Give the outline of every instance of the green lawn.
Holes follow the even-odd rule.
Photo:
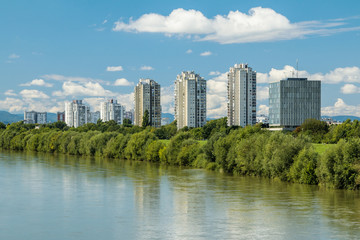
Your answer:
[[[313,144],[315,151],[321,155],[322,154],[329,148],[333,146],[334,145],[336,144]]]

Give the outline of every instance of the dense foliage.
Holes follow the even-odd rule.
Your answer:
[[[8,125],[0,125],[0,147],[4,149],[17,150],[22,150],[92,156],[156,162],[167,164],[204,168],[242,175],[260,176],[292,182],[308,184],[316,184],[333,188],[360,189],[360,125],[358,121],[351,122],[347,121],[340,125],[329,127],[322,122],[310,119],[293,132],[286,133],[266,131],[259,125],[244,128],[227,126],[225,117],[217,120],[209,121],[203,128],[184,128],[177,131],[175,122],[156,129],[149,126],[140,127],[132,125],[128,122],[120,126],[113,121],[105,122],[100,121],[96,124],[87,124],[78,128],[69,128],[62,122],[38,126],[19,122]],[[335,144],[321,155],[314,148],[313,143],[330,143]]]

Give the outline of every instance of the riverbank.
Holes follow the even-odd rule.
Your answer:
[[[21,151],[32,151],[87,156],[92,156],[141,161],[159,162],[165,164],[207,169],[242,175],[259,176],[283,181],[324,186],[329,188],[350,189],[359,189],[360,183],[359,167],[360,151],[360,144],[359,139],[340,140],[336,145],[314,145],[307,136],[265,131],[259,126],[240,128],[228,127],[223,119],[208,122],[203,128],[176,130],[176,125],[172,124],[156,129],[150,127],[142,128],[133,126],[125,127],[110,123],[91,124],[75,129],[69,129],[63,125],[46,125],[36,129],[29,124],[17,123],[12,124],[0,131],[0,148]]]

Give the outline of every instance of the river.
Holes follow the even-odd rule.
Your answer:
[[[360,235],[360,193],[356,191],[334,190],[323,189],[313,186],[286,183],[262,178],[233,176],[210,171],[166,166],[151,163],[101,159],[25,152],[21,153],[2,151],[0,155],[0,239],[8,240],[15,239],[39,240],[100,239],[358,239]]]

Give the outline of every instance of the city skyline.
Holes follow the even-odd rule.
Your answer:
[[[99,110],[100,102],[113,98],[118,100],[128,110],[133,108],[133,90],[139,78],[152,78],[162,86],[162,112],[174,114],[174,81],[179,72],[194,70],[207,80],[207,116],[212,119],[227,115],[227,73],[229,66],[240,63],[247,63],[257,71],[257,113],[268,113],[268,82],[294,76],[296,72],[296,59],[300,60],[298,76],[322,81],[322,115],[360,115],[360,66],[358,42],[360,38],[359,2],[351,1],[344,4],[333,1],[327,2],[326,9],[323,4],[306,1],[300,3],[257,1],[246,1],[239,4],[233,0],[209,4],[204,1],[173,3],[165,1],[126,3],[111,0],[104,3],[92,3],[65,1],[39,1],[14,1],[3,3],[0,12],[0,19],[3,29],[0,59],[0,78],[3,84],[0,88],[0,110],[18,113],[28,110],[55,112],[64,111],[64,102],[80,98],[95,111]],[[242,22],[248,23],[249,29],[242,27]]]

